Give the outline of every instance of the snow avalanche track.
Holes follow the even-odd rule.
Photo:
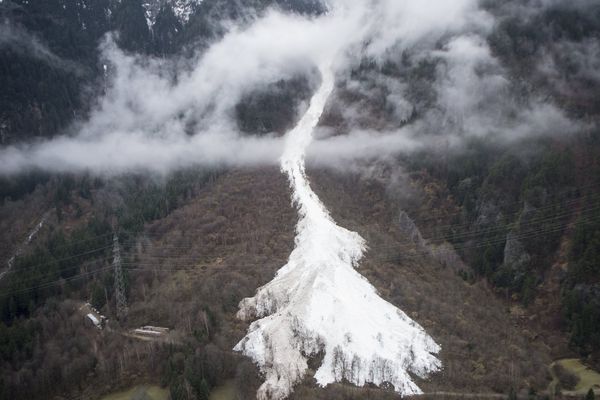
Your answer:
[[[307,359],[313,356],[323,355],[323,362],[314,375],[318,383],[323,386],[335,382],[347,381],[356,385],[392,383],[397,392],[404,395],[422,393],[408,373],[425,378],[428,374],[441,369],[441,363],[433,354],[441,349],[421,326],[396,307],[379,297],[375,288],[354,269],[366,248],[365,240],[359,235],[337,225],[325,207],[310,187],[304,167],[305,150],[312,140],[312,134],[334,85],[334,75],[329,67],[322,67],[322,84],[311,100],[310,106],[295,128],[288,133],[285,150],[281,160],[281,169],[288,176],[293,193],[293,201],[299,212],[295,246],[286,265],[279,270],[273,280],[259,289],[254,297],[241,300],[238,317],[246,320],[259,318],[251,324],[247,334],[233,349],[253,358],[266,378],[256,396],[261,400],[277,400],[286,398],[307,372]]]

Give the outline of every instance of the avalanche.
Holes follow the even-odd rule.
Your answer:
[[[286,265],[279,270],[273,280],[259,289],[254,297],[241,300],[238,317],[246,320],[260,318],[251,324],[247,334],[233,349],[253,358],[266,378],[256,396],[261,400],[277,400],[286,398],[307,372],[307,359],[322,354],[323,360],[314,377],[321,386],[345,380],[356,385],[392,383],[397,392],[404,395],[422,393],[408,373],[423,377],[440,369],[441,363],[433,354],[441,349],[426,332],[403,312],[378,296],[375,288],[354,269],[366,248],[364,238],[335,224],[328,211],[310,187],[304,166],[305,150],[312,139],[312,132],[320,117],[327,99],[333,89],[334,78],[330,68],[322,67],[322,84],[311,100],[310,106],[295,128],[288,133],[285,150],[281,160],[281,169],[288,177],[293,193],[293,201],[300,213],[294,248]]]

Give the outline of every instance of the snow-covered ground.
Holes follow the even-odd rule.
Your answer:
[[[197,6],[203,0],[173,0],[171,3],[175,14],[182,23],[187,23],[191,14],[193,11],[195,6]]]
[[[257,363],[266,379],[256,395],[261,400],[276,400],[285,398],[292,392],[293,388],[306,374],[308,358],[320,354],[325,356],[314,377],[321,386],[345,380],[357,385],[391,383],[399,394],[416,394],[421,392],[408,373],[423,377],[441,368],[441,363],[433,354],[441,349],[422,327],[393,305],[379,297],[375,288],[354,269],[366,250],[365,240],[359,235],[337,225],[309,185],[304,166],[305,150],[312,140],[312,134],[334,85],[334,73],[326,66],[321,68],[322,84],[311,100],[310,106],[295,128],[287,135],[285,151],[281,159],[281,169],[288,176],[293,193],[293,201],[300,213],[294,248],[286,265],[279,270],[273,280],[259,289],[254,297],[245,299],[240,304],[239,317],[246,320],[259,318],[250,325],[247,335],[234,348],[250,357]]]
[[[148,26],[151,29],[154,25],[158,13],[163,5],[168,4],[171,6],[175,15],[182,24],[186,24],[195,9],[203,0],[153,0],[148,2],[144,2],[143,6],[145,10],[145,15]]]
[[[27,237],[23,243],[19,246],[17,248],[14,253],[7,262],[7,266],[5,270],[0,273],[0,280],[11,270],[14,265],[16,258],[20,256],[23,252],[26,246],[27,246],[31,243],[45,223],[49,216],[51,211],[47,211],[42,217],[38,223],[29,233]]]

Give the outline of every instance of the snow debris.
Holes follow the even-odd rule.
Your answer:
[[[318,385],[325,386],[334,382],[346,381],[361,386],[370,383],[377,385],[392,384],[396,392],[405,395],[422,393],[409,374],[425,378],[428,374],[441,369],[441,363],[432,353],[438,353],[441,347],[414,321],[403,312],[379,296],[375,288],[354,269],[366,249],[366,243],[360,235],[337,225],[310,186],[304,167],[305,150],[312,139],[312,134],[334,85],[334,76],[329,68],[321,68],[322,84],[312,99],[309,108],[296,127],[287,135],[285,151],[281,159],[281,169],[288,176],[299,215],[295,245],[287,264],[280,269],[273,280],[259,289],[254,297],[241,300],[238,317],[245,320],[258,319],[250,325],[247,335],[233,348],[254,359],[266,379],[256,395],[259,400],[278,400],[286,398],[293,390],[294,385],[303,379],[308,369],[307,360],[321,354],[324,360],[314,375]]]
[[[188,22],[191,15],[202,1],[203,0],[153,0],[148,2],[143,3],[143,8],[144,6],[146,20],[149,28],[152,29],[156,21],[156,17],[160,11],[161,7],[167,4],[171,6],[175,15],[183,25]]]

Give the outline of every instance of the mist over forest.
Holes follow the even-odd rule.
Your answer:
[[[0,399],[94,398],[143,383],[161,386],[169,399],[206,399],[226,385],[238,399],[391,399],[414,394],[522,398],[581,398],[600,394],[600,381],[584,379],[571,366],[580,362],[596,378],[600,367],[600,97],[600,5],[590,0],[437,0],[428,2],[381,0],[0,0],[0,363]],[[395,349],[402,362],[376,357],[357,345],[361,321],[349,320],[346,353],[311,323],[321,309],[304,310],[306,298],[330,299],[275,284],[292,269],[305,272],[288,281],[320,280],[334,266],[373,285],[372,318],[390,304],[423,339]],[[294,316],[290,336],[282,339],[264,327],[285,312]],[[134,330],[146,326],[169,327],[165,340],[139,340]],[[279,363],[277,343],[300,350],[293,367]],[[109,321],[101,330],[85,324],[88,306]],[[117,285],[113,239],[120,245],[124,283]],[[290,151],[293,135],[303,130],[309,135]],[[128,300],[127,313],[121,314],[118,300],[122,293]],[[261,331],[268,345],[260,346],[251,333]],[[337,295],[337,283],[325,292]]]

